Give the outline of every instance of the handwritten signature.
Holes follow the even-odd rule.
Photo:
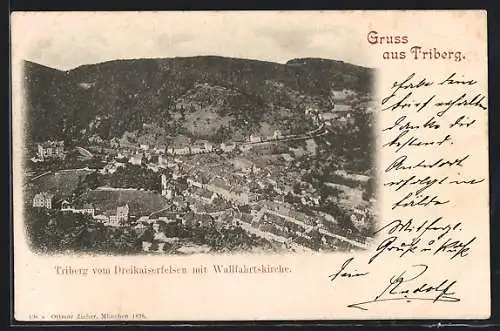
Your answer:
[[[444,279],[433,282],[424,282],[419,280],[428,270],[430,266],[423,264],[418,264],[412,266],[409,270],[405,270],[398,274],[392,276],[381,291],[371,299],[350,304],[346,307],[364,310],[368,310],[367,306],[382,302],[393,301],[399,301],[409,303],[415,301],[427,301],[433,303],[440,302],[451,303],[455,303],[460,301],[453,288],[457,283],[457,280]]]

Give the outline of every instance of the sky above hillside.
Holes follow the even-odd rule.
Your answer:
[[[121,13],[101,12],[74,13],[40,12],[38,13],[16,13],[12,18],[13,31],[12,39],[13,57],[28,60],[59,69],[66,70],[85,64],[97,63],[115,59],[150,58],[160,58],[181,56],[215,55],[262,60],[283,63],[290,59],[304,57],[316,57],[340,60],[360,65],[373,66],[365,56],[367,52],[366,31],[352,23],[364,19],[360,13],[302,12],[166,12]]]

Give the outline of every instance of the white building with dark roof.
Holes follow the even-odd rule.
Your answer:
[[[52,209],[55,198],[54,194],[53,194],[46,192],[40,192],[35,195],[33,199],[33,207],[42,208]]]

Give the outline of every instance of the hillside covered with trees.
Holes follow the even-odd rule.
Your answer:
[[[136,132],[144,130],[144,124],[153,124],[160,130],[159,134],[174,137],[180,135],[206,139],[216,142],[226,139],[240,139],[250,134],[268,134],[277,129],[283,130],[304,131],[309,129],[304,113],[306,107],[328,108],[332,89],[350,89],[360,96],[370,94],[374,76],[373,70],[338,61],[319,59],[295,59],[283,64],[252,60],[209,56],[157,59],[119,60],[83,66],[67,71],[62,71],[25,61],[25,96],[28,119],[26,130],[31,142],[58,139],[75,142],[87,141],[91,137],[98,137],[104,141],[122,137],[125,132]]]

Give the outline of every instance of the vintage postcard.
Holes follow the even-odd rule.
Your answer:
[[[440,11],[70,12],[17,12],[11,15],[12,85],[14,280],[15,319],[19,321],[215,321],[240,320],[437,319],[484,319],[490,316],[487,22],[486,11]]]

